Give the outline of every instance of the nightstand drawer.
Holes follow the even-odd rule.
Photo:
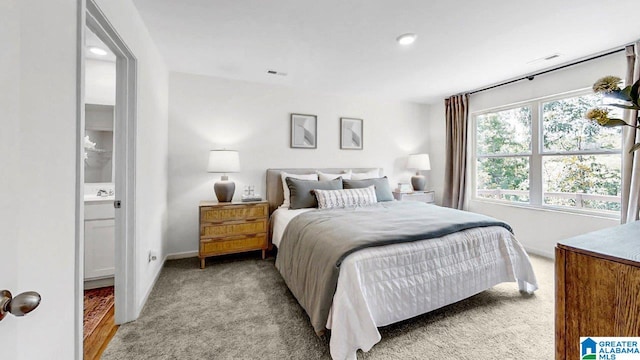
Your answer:
[[[209,255],[207,254],[219,255],[229,253],[233,253],[251,250],[265,249],[267,246],[267,238],[266,233],[257,234],[240,236],[234,236],[221,239],[213,239],[209,241],[202,241],[200,245],[200,251],[201,255]]]
[[[255,205],[235,205],[215,207],[201,207],[201,222],[218,222],[234,220],[239,220],[255,218],[266,218],[268,214],[268,207],[264,204],[259,204]]]
[[[433,202],[433,194],[418,193],[414,193],[416,194],[405,195],[402,197],[402,201],[416,201],[429,202]]]
[[[435,193],[432,191],[413,191],[415,192],[407,193],[393,192],[394,198],[400,201],[416,201],[423,202],[431,204],[435,203]]]
[[[267,232],[267,221],[264,217],[263,219],[247,220],[231,222],[227,222],[220,224],[204,223],[201,225],[200,232],[201,238],[207,238],[220,237],[234,235],[254,234],[256,233]]]

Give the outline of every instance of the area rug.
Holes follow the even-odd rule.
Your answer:
[[[306,314],[289,291],[275,267],[273,259],[257,260],[252,254],[208,261],[206,269],[200,271],[197,258],[167,261],[146,305],[137,321],[121,326],[103,355],[105,360],[136,359],[330,359],[328,337],[316,337]],[[379,329],[383,339],[367,353],[357,352],[360,359],[554,359],[554,298],[553,261],[532,255],[532,261],[541,288],[532,296],[520,295],[516,283],[505,283],[465,300],[418,317]]]
[[[84,291],[84,319],[83,324],[84,330],[84,339],[86,339],[98,326],[103,318],[114,305],[114,286],[99,288]]]

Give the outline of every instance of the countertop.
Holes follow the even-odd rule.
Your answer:
[[[111,195],[112,196],[105,196],[89,195],[85,195],[84,198],[85,203],[91,203],[108,202],[112,202],[115,200],[115,196]]]

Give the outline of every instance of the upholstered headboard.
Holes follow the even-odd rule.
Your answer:
[[[269,204],[269,212],[270,214],[282,204],[284,200],[283,191],[283,186],[281,176],[281,172],[285,172],[295,174],[312,174],[318,171],[335,174],[350,170],[354,173],[358,173],[370,171],[376,169],[380,169],[380,176],[382,176],[383,169],[379,168],[331,168],[309,169],[299,169],[267,169],[266,178],[266,199]]]

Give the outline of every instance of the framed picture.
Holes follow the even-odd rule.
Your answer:
[[[363,119],[347,118],[340,118],[341,124],[341,128],[340,135],[341,139],[340,144],[341,149],[363,150]]]
[[[295,114],[291,113],[291,148],[304,148],[313,149],[317,148],[317,116],[313,115],[299,114]]]

